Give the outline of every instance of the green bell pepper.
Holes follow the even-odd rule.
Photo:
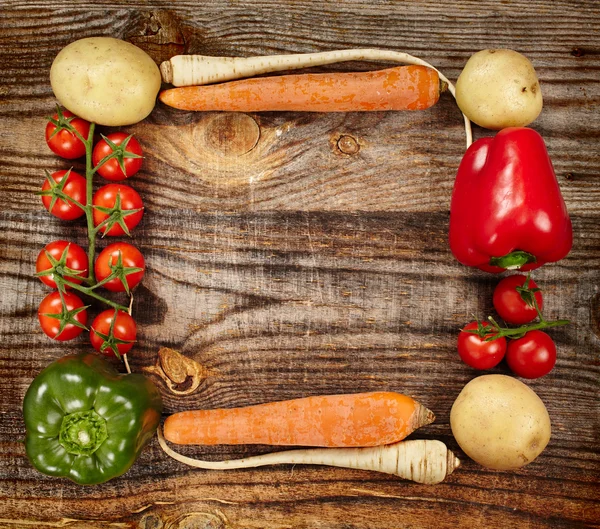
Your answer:
[[[120,374],[103,358],[95,354],[86,353],[81,355],[66,356],[52,363],[35,378],[25,395],[23,409],[26,431],[26,452],[33,466],[43,473],[54,476],[66,477],[79,484],[98,484],[125,473],[135,461],[143,448],[153,436],[159,423],[162,411],[162,401],[159,391],[149,379],[140,374]]]

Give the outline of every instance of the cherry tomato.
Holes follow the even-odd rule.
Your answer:
[[[84,143],[72,132],[64,128],[58,126],[50,120],[46,126],[45,135],[46,141],[50,149],[59,156],[66,159],[76,159],[86,155],[86,148]],[[87,139],[89,134],[90,124],[88,121],[74,116],[70,111],[62,110],[62,118],[74,118],[72,119],[67,119],[71,125],[80,133],[83,138]],[[58,114],[54,114],[53,119],[60,124],[60,119]]]
[[[139,158],[131,158],[117,150],[119,154],[115,157],[110,159],[97,168],[97,172],[106,179],[113,181],[121,181],[137,173],[140,169],[142,165],[142,149],[138,141],[133,137],[131,137],[124,148],[125,151],[140,156]],[[92,157],[94,168],[107,156],[113,153],[113,149],[106,139],[118,146],[122,145],[129,135],[123,132],[116,132],[110,134],[96,144],[93,150]],[[122,161],[125,171],[124,173],[118,161]]]
[[[487,322],[481,322],[473,321],[466,325],[459,334],[458,339],[458,349],[459,355],[463,362],[472,367],[479,370],[489,369],[496,366],[502,359],[506,351],[506,339],[503,337],[489,341],[485,341],[485,337],[489,336],[494,333],[488,333],[482,338],[477,334],[465,331],[483,328],[484,333],[486,328],[491,325]]]
[[[136,336],[136,325],[134,320],[128,313],[121,310],[117,311],[117,316],[113,328],[112,336],[118,340],[126,341],[128,343],[115,343],[111,338],[110,331],[111,325],[115,315],[115,309],[108,309],[99,314],[94,320],[91,326],[90,337],[92,346],[98,351],[110,357],[115,354],[112,347],[116,347],[120,355],[126,354],[133,347]],[[102,335],[109,337],[106,341]]]
[[[499,282],[494,291],[493,296],[493,304],[496,311],[501,318],[508,323],[521,325],[533,321],[538,315],[534,305],[528,303],[517,289],[523,287],[527,279],[526,276],[517,274],[506,277]],[[543,305],[543,299],[541,291],[537,291],[528,295],[530,298],[534,296],[541,312]],[[529,290],[537,289],[536,283],[530,279],[528,285]]]
[[[56,184],[61,184],[64,177],[68,174],[65,184],[61,186],[63,193],[84,206],[86,205],[86,181],[84,177],[74,171],[60,170],[51,175],[52,181]],[[53,197],[46,195],[42,195],[42,202],[45,208],[50,211],[53,215],[63,220],[74,220],[84,215],[85,211],[77,205],[69,201],[57,198],[52,208],[52,212],[50,209]],[[42,186],[42,191],[49,191],[52,187],[47,177]]]
[[[97,208],[106,208],[112,211],[119,199],[120,203],[120,209],[125,213],[130,210],[140,210],[130,214],[122,215],[122,221],[129,231],[138,225],[142,218],[143,214],[143,205],[141,197],[134,189],[129,186],[121,184],[109,184],[99,189],[94,195],[93,200],[93,218],[95,226],[99,225],[113,213],[106,211]],[[106,225],[99,230],[106,235],[113,236],[120,236],[126,233],[122,226],[118,223],[114,223],[108,230]]]
[[[509,368],[518,376],[523,378],[532,379],[541,377],[549,373],[555,365],[557,356],[555,343],[549,335],[539,330],[533,330],[528,332],[521,338],[513,340],[509,343],[506,358]]]
[[[95,274],[98,281],[104,280],[112,273],[110,265],[117,266],[120,254],[123,267],[128,267],[141,268],[141,271],[129,273],[125,277],[128,285],[130,289],[134,288],[142,279],[145,271],[145,262],[142,254],[136,247],[128,243],[123,242],[119,242],[108,245],[99,255],[95,265]],[[121,279],[116,277],[101,285],[108,290],[115,292],[121,292],[126,290]]]
[[[60,328],[60,320],[45,314],[62,314],[63,308],[60,293],[55,291],[47,295],[42,301],[38,310],[38,316],[41,327],[44,333],[51,338],[61,341],[65,341],[70,340],[78,336],[84,329],[72,323],[67,323],[63,330],[59,334]],[[71,292],[65,292],[63,295],[67,311],[73,311],[77,309],[82,309],[84,305],[80,298]],[[72,314],[72,319],[84,326],[87,322],[87,311],[84,309]]]
[[[83,278],[87,277],[88,273],[88,258],[86,253],[79,245],[63,240],[59,240],[48,243],[39,254],[36,261],[36,272],[38,273],[54,268],[51,262],[47,255],[48,254],[59,263],[63,254],[67,248],[65,264],[59,265],[60,269],[65,267],[80,272],[75,275],[64,275],[63,277],[76,284],[81,284]],[[38,276],[43,283],[52,288],[56,288],[57,286],[53,278],[54,274],[43,276]],[[67,285],[66,289],[72,288]]]

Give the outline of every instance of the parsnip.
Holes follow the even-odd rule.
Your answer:
[[[349,61],[375,61],[394,62],[424,66],[435,69],[438,73],[440,79],[446,83],[451,94],[455,97],[455,87],[441,72],[425,61],[406,53],[392,50],[370,49],[348,49],[315,53],[265,56],[257,56],[245,58],[235,57],[214,57],[198,55],[183,55],[175,56],[160,65],[161,74],[164,82],[177,86],[189,86],[209,84],[255,76],[266,73],[317,66]],[[472,134],[470,120],[463,114],[465,129],[467,148],[472,144]]]
[[[158,438],[161,448],[171,457],[190,466],[207,470],[227,470],[283,464],[299,464],[322,465],[387,473],[422,484],[436,484],[441,482],[460,466],[460,460],[439,440],[418,440],[402,441],[388,445],[364,448],[333,448],[292,450],[261,455],[242,459],[225,461],[203,461],[184,456],[171,449],[167,444],[159,427]]]

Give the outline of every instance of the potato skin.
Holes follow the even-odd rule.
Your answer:
[[[534,391],[516,378],[503,375],[485,375],[476,378],[466,384],[454,403],[450,415],[451,429],[457,442],[466,455],[481,465],[490,469],[503,470],[518,469],[533,461],[547,446],[551,433],[550,419],[545,405]]]
[[[543,98],[537,75],[531,62],[524,56],[516,51],[505,49],[486,49],[473,54],[467,62],[456,83],[456,101],[462,112],[472,121],[482,127],[494,130],[510,127],[519,127],[528,125],[538,117],[543,107]]]
[[[161,76],[158,66],[143,50],[125,41],[109,37],[92,37],[74,41],[62,49],[55,58],[50,71],[50,79],[53,91],[60,104],[78,116],[101,125],[112,126],[128,125],[139,122],[149,115],[155,105],[157,95],[161,85]]]

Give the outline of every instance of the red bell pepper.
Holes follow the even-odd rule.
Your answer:
[[[494,138],[482,138],[472,144],[466,152],[458,170],[451,201],[449,239],[451,251],[460,263],[496,273],[509,269],[531,270],[541,266],[545,263],[558,261],[568,254],[572,245],[572,225],[548,154],[542,137],[531,128],[506,128],[497,133]]]

